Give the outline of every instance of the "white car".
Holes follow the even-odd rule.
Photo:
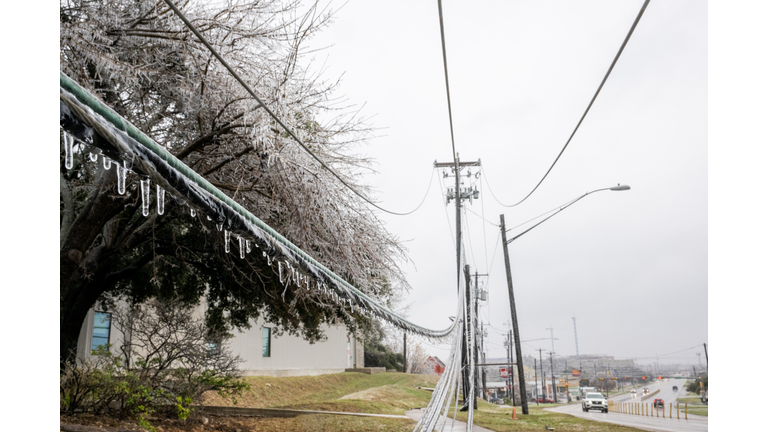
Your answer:
[[[586,394],[582,401],[582,407],[583,411],[587,412],[593,409],[598,409],[605,413],[609,412],[608,411],[608,404],[606,398],[600,393],[595,393],[591,392]]]

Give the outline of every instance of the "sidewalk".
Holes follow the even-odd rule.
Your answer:
[[[465,432],[467,429],[467,423],[456,420],[454,424],[453,417],[449,415],[444,428],[442,432]],[[417,409],[413,410],[407,411],[406,410],[405,415],[417,422],[422,416],[424,412],[422,409]],[[475,425],[473,425],[472,431],[483,432],[494,432],[489,429],[485,428]]]

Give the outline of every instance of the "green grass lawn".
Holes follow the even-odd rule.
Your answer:
[[[704,405],[692,407],[689,404],[688,409],[688,413],[691,414],[704,416],[708,416],[708,406]]]
[[[370,375],[358,373],[341,373],[307,377],[245,377],[252,389],[238,399],[236,406],[259,408],[279,408],[388,414],[403,414],[406,410],[427,407],[433,392],[418,389],[419,386],[434,388],[439,377],[396,373],[385,373]],[[414,422],[408,419],[395,419],[326,415],[308,415],[291,418],[227,417],[211,417],[209,426],[217,430],[301,431],[358,431],[403,432],[412,430]],[[479,399],[478,408],[474,414],[474,423],[497,432],[516,431],[541,431],[547,426],[558,431],[633,432],[639,429],[582,419],[566,414],[547,411],[543,409],[558,406],[554,404],[530,405],[528,415],[523,415],[519,406],[516,410],[519,420],[512,420],[512,408],[491,404]],[[199,424],[194,422],[171,421],[154,417],[151,422],[167,432],[198,432]],[[123,424],[126,420],[115,420],[108,417],[83,415],[67,419],[62,418],[62,422],[84,424],[117,426]],[[204,396],[203,405],[233,406],[232,403],[212,392]],[[689,406],[689,414],[706,415],[706,406],[695,412],[691,411]],[[467,421],[467,413],[460,413],[456,416],[458,420]]]
[[[520,431],[539,431],[544,430],[546,425],[558,431],[622,432],[639,432],[639,429],[607,423],[592,421],[575,417],[568,414],[553,412],[544,410],[558,405],[549,404],[536,406],[529,406],[529,415],[522,415],[521,407],[517,407],[517,416],[520,420],[512,420],[512,409],[499,407],[482,401],[478,401],[478,409],[474,413],[474,424],[485,427],[497,432]],[[456,415],[456,420],[467,421],[467,412],[461,413]]]
[[[387,414],[402,414],[406,411],[415,408],[425,407],[429,402],[433,392],[417,389],[418,386],[434,388],[440,377],[432,375],[417,375],[398,373],[383,373],[370,375],[350,372],[317,376],[291,377],[283,377],[279,378],[258,376],[244,378],[251,386],[251,390],[240,398],[236,406],[259,408],[278,408]],[[211,392],[204,397],[204,405],[233,406],[233,404]]]

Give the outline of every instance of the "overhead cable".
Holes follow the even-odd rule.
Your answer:
[[[458,169],[458,163],[456,160],[456,152],[453,126],[452,119],[452,114],[450,92],[448,73],[447,59],[445,38],[442,5],[442,1],[438,0],[438,7],[440,27],[441,41],[443,59],[445,80],[447,100],[449,119],[449,123],[451,135],[452,153]],[[457,170],[456,175],[459,174]]]
[[[633,33],[645,10],[651,0],[645,0],[637,16],[623,42],[606,73],[589,104],[565,144],[556,158],[544,175],[534,188],[521,200],[516,203],[507,205],[503,203],[494,197],[499,204],[505,207],[513,207],[520,204],[533,194],[552,170],[566,149],[585,118],[608,78]]]
[[[421,205],[410,211],[401,213],[388,210],[376,204],[348,183],[334,170],[324,162],[301,141],[298,137],[256,94],[251,88],[239,75],[186,17],[176,6],[171,0],[163,0],[208,49],[222,64],[229,72],[286,132],[313,158],[325,168],[346,187],[361,198],[366,202],[380,210],[390,214],[401,216],[408,215],[419,209]]]

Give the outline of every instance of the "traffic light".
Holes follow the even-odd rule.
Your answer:
[[[567,388],[569,387],[569,383],[567,381],[565,384],[566,389]]]
[[[659,381],[660,380],[664,378],[661,376],[658,377]]]
[[[646,377],[644,376],[641,378],[644,380],[646,380]]]

